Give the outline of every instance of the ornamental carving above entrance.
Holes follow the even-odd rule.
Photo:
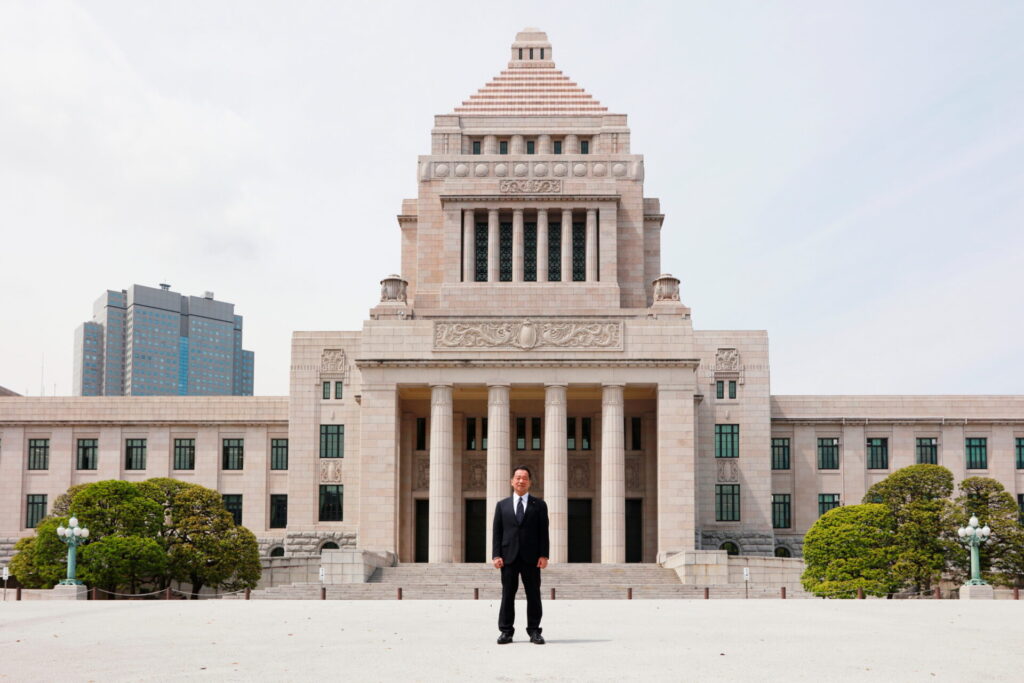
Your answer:
[[[558,193],[562,192],[562,180],[548,180],[526,179],[521,180],[510,179],[499,181],[499,192],[505,194],[519,194]]]
[[[470,322],[453,322],[437,321],[434,325],[434,349],[439,351],[490,350],[498,349],[511,350],[556,349],[609,351],[623,351],[623,325],[621,321],[564,320],[535,322],[528,319],[521,321],[508,321],[498,320]]]

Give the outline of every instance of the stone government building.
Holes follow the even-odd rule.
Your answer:
[[[772,396],[767,332],[696,330],[676,278],[662,273],[660,236],[665,218],[656,199],[643,196],[644,157],[631,151],[626,115],[613,114],[556,68],[546,34],[529,28],[515,36],[508,68],[448,114],[436,116],[428,155],[418,157],[419,196],[403,201],[398,221],[402,236],[401,275],[388,277],[361,331],[294,332],[288,397],[0,397],[0,555],[9,556],[14,539],[26,535],[68,485],[112,478],[133,481],[165,475],[218,489],[237,518],[258,535],[264,554],[294,556],[339,546],[393,552],[401,562],[483,562],[488,558],[490,510],[507,494],[512,465],[527,463],[550,512],[553,562],[659,562],[683,550],[722,549],[746,555],[799,556],[802,536],[821,513],[837,505],[857,503],[871,484],[915,462],[937,462],[963,477],[993,476],[1024,502],[1024,397],[964,396]]]

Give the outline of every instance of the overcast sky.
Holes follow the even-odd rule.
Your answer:
[[[1024,393],[1024,314],[1024,4],[989,2],[515,2],[132,2],[0,2],[0,385],[31,395],[71,392],[73,334],[103,290],[164,282],[186,295],[211,290],[245,317],[245,347],[256,351],[255,393],[287,394],[291,331],[359,328],[379,296],[379,278],[400,268],[398,214],[402,198],[416,196],[416,155],[428,153],[432,115],[447,112],[504,68],[515,32],[532,25],[548,32],[557,65],[613,112],[629,114],[633,151],[646,157],[646,196],[660,197],[664,214],[662,269],[682,278],[682,296],[698,329],[768,329],[774,393]]]

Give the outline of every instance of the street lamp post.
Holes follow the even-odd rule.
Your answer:
[[[990,528],[986,525],[980,528],[978,518],[972,515],[966,527],[960,527],[957,532],[962,542],[969,547],[971,555],[971,579],[964,585],[975,585],[982,586],[988,584],[981,578],[980,561],[980,546],[988,540],[991,533]]]
[[[71,517],[66,528],[61,524],[57,529],[57,533],[61,540],[68,545],[68,549],[67,578],[60,581],[60,585],[83,585],[83,582],[76,578],[76,569],[77,547],[85,542],[89,535],[89,530],[84,527],[79,527],[77,517]]]

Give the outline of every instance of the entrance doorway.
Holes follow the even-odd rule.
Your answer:
[[[465,499],[464,531],[464,562],[486,562],[487,558],[486,553],[486,499]]]
[[[568,499],[568,514],[567,535],[568,557],[569,563],[592,563],[592,499]]]
[[[414,551],[414,561],[418,563],[424,563],[429,561],[429,499],[417,499],[415,502],[415,528]]]
[[[642,563],[643,540],[642,535],[643,531],[642,516],[642,499],[625,499],[625,562],[630,563]]]

